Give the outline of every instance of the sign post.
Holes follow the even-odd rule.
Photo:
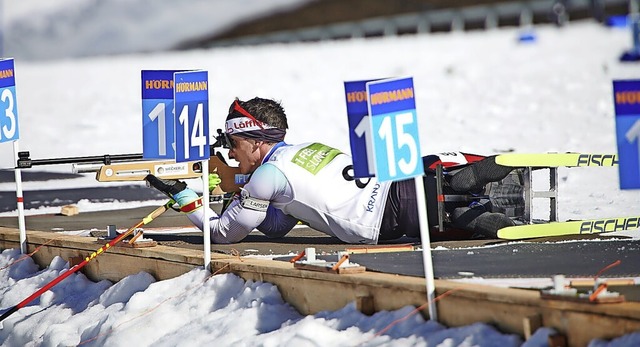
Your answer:
[[[0,143],[3,142],[13,141],[14,161],[17,162],[19,150],[19,128],[15,78],[14,59],[7,59],[5,60],[0,60]],[[20,247],[22,255],[27,253],[25,218],[24,213],[24,201],[22,188],[21,169],[16,167],[14,170],[16,185],[16,199],[17,203],[20,237]]]
[[[208,84],[208,71],[187,71],[174,73],[173,80],[174,84],[175,126],[175,148],[176,162],[184,162],[198,160],[202,161],[203,202],[204,208],[203,236],[204,240],[204,269],[210,269],[211,255],[210,227],[209,191],[209,183],[208,172],[210,153],[209,119]]]
[[[349,124],[350,140],[354,162],[354,177],[366,177],[377,176],[379,181],[394,181],[414,178],[415,182],[423,255],[423,261],[429,308],[429,316],[431,320],[437,320],[437,313],[435,303],[435,286],[431,253],[426,201],[423,181],[424,169],[421,154],[413,82],[413,78],[401,78],[366,81],[345,82],[345,87]]]
[[[640,80],[619,80],[613,82],[614,103],[616,116],[616,129],[619,164],[619,180],[621,189],[640,189]]]

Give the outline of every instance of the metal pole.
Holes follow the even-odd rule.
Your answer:
[[[426,199],[425,195],[423,177],[421,176],[415,177],[416,194],[418,207],[420,230],[422,247],[423,263],[425,275],[429,315],[429,319],[436,321],[438,320],[435,302],[435,285],[432,258],[430,244],[429,225],[428,220]]]
[[[22,187],[21,170],[15,167],[14,171],[15,175],[16,189],[16,197],[18,212],[18,220],[20,236],[20,247],[22,255],[27,253],[26,231],[24,211],[24,201]],[[13,141],[14,156],[14,160],[16,160],[19,152],[19,147],[18,140]]]
[[[210,215],[211,211],[209,205],[209,194],[210,196],[209,187],[209,159],[202,161],[203,168],[202,169],[203,193],[203,203],[204,213],[203,232],[204,254],[204,268],[211,271],[210,265],[211,261],[211,246],[210,223]]]

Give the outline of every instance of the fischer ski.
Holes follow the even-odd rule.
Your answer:
[[[496,156],[496,163],[503,166],[522,167],[538,167],[542,168],[555,167],[589,167],[618,166],[618,156],[614,154],[571,153],[523,153],[508,153],[506,154],[500,154]]]
[[[572,235],[576,235],[595,234],[629,230],[640,228],[640,216],[632,216],[630,217],[619,217],[584,220],[576,220],[561,222],[554,222],[511,226],[500,229],[497,233],[498,238],[502,239],[513,240],[533,238]]]

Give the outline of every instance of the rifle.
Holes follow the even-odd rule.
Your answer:
[[[22,151],[18,153],[17,168],[22,169],[30,168],[41,165],[72,164],[72,173],[96,173],[96,180],[100,182],[127,181],[142,181],[149,173],[164,179],[183,179],[196,178],[202,176],[202,165],[201,161],[178,163],[172,160],[145,160],[141,153],[93,156],[40,159],[31,159],[29,151]],[[223,192],[229,193],[239,191],[246,181],[246,175],[241,174],[238,167],[229,166],[221,153],[215,148],[230,148],[229,141],[226,135],[221,129],[217,129],[216,141],[210,146],[211,156],[209,162],[209,173],[217,173],[222,181],[219,186]]]

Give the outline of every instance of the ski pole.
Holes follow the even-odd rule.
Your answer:
[[[79,270],[96,257],[110,248],[132,233],[137,228],[143,225],[146,225],[169,209],[174,202],[172,199],[167,202],[153,211],[134,226],[130,228],[125,232],[121,234],[88,256],[80,263],[70,268],[70,269],[54,279],[27,298],[11,308],[0,316],[0,322],[20,309],[69,276]]]

